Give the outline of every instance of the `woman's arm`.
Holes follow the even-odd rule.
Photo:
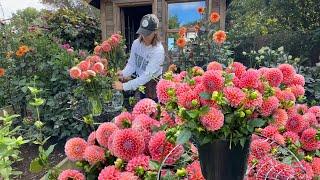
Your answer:
[[[136,45],[135,41],[132,45],[131,49],[130,56],[127,63],[125,67],[122,71],[122,76],[125,78],[129,77],[135,72],[135,68],[134,53],[136,48],[135,45],[136,47],[135,43]]]

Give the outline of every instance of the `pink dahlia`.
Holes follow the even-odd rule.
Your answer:
[[[131,129],[124,129],[122,130],[118,130],[114,136],[112,145],[113,147],[113,151],[114,155],[120,158],[128,161],[134,157],[139,155],[142,154],[145,148],[145,144],[143,134],[138,131]]]
[[[268,69],[264,74],[265,79],[266,78],[270,85],[274,87],[278,87],[281,83],[283,80],[283,75],[280,69],[276,68],[272,68]]]
[[[259,68],[258,70],[262,76],[265,76],[266,72],[270,69],[269,68],[263,67]]]
[[[138,130],[139,131],[144,129],[150,131],[151,131],[153,127],[159,127],[160,125],[159,121],[156,120],[144,114],[139,114],[141,115],[136,116],[133,121],[132,124],[132,129]]]
[[[259,71],[253,69],[249,69],[249,70],[242,74],[242,75],[240,79],[240,86],[243,88],[256,88],[258,87],[258,83],[259,81],[260,75]]]
[[[157,96],[159,100],[159,102],[163,103],[167,103],[170,99],[171,97],[169,93],[169,91],[173,91],[175,88],[175,83],[171,81],[163,79],[162,79],[157,83],[156,90]]]
[[[106,41],[104,41],[101,45],[102,49],[104,52],[108,52],[111,51],[111,45]]]
[[[295,96],[297,98],[304,95],[305,94],[305,90],[303,86],[299,85],[293,85],[289,87],[290,90]]]
[[[102,50],[102,46],[99,45],[95,47],[94,50],[94,54],[98,55],[101,54]]]
[[[312,164],[312,168],[315,174],[316,175],[320,176],[320,158],[316,157],[314,157],[311,166]]]
[[[96,133],[94,130],[93,133],[92,131],[88,137],[87,141],[88,145],[95,145],[96,143]]]
[[[210,108],[210,111],[206,114],[200,118],[200,120],[202,124],[206,129],[210,131],[214,131],[218,130],[223,126],[224,122],[224,117],[223,113],[219,110],[215,108]]]
[[[105,153],[104,149],[100,147],[95,145],[90,145],[92,146],[88,146],[85,150],[84,155],[84,159],[90,163],[92,165],[105,160]]]
[[[282,180],[287,179],[294,179],[294,174],[295,170],[294,169],[291,165],[283,163],[278,161],[274,161],[273,166],[270,170],[267,175],[268,179],[278,179]]]
[[[204,73],[202,80],[202,84],[203,84],[207,91],[211,92],[215,91],[220,90],[223,88],[224,84],[224,77],[223,79],[221,71],[216,71],[212,70]]]
[[[134,175],[133,173],[129,172],[123,172],[120,174],[120,178],[118,179],[123,180],[138,180],[139,178],[139,177]]]
[[[135,172],[138,167],[142,167],[145,171],[149,170],[149,163],[150,159],[149,156],[141,155],[136,157],[135,157],[129,161],[126,167],[126,171],[128,171],[134,173],[135,173]]]
[[[314,176],[314,173],[311,165],[307,162],[303,160],[299,162],[295,162],[293,165],[295,168],[295,173],[296,179],[303,180],[301,179],[306,180],[312,180]]]
[[[207,71],[214,70],[223,70],[222,64],[219,63],[215,61],[211,62],[207,65]]]
[[[83,159],[83,155],[87,146],[87,143],[84,139],[80,138],[75,137],[77,138],[72,138],[67,141],[65,145],[65,153],[69,160],[74,161],[84,160]]]
[[[165,109],[162,109],[161,111],[160,124],[163,125],[167,125],[168,127],[172,127],[176,125],[174,120],[170,115]]]
[[[293,85],[297,85],[304,86],[305,84],[305,80],[304,76],[303,76],[299,74],[295,74],[292,80],[293,81],[290,81],[289,85],[288,83],[289,86]]]
[[[244,107],[247,109],[252,109],[256,108],[261,107],[261,106],[263,102],[262,96],[261,93],[260,93],[257,91],[254,92],[257,94],[256,98],[254,98],[246,97],[244,101],[243,102]]]
[[[239,78],[243,75],[242,74],[246,72],[246,67],[242,64],[238,62],[233,62],[233,63],[229,65],[229,67],[225,70],[229,73],[235,73],[235,76]]]
[[[81,74],[81,70],[77,67],[72,67],[74,68],[71,68],[69,72],[70,76],[72,79],[76,79],[80,78]]]
[[[311,126],[316,126],[318,123],[316,116],[312,113],[309,112],[305,114],[304,113],[303,118],[304,118],[306,122],[309,122],[307,123]]]
[[[270,125],[269,125],[263,129],[261,133],[262,135],[268,138],[272,138],[276,133],[279,133],[277,127]]]
[[[302,148],[308,151],[312,151],[316,150],[320,148],[320,143],[316,138],[317,134],[317,130],[313,128],[309,128],[309,129],[304,130],[301,136],[300,140],[302,144]]]
[[[202,174],[200,163],[199,161],[194,161],[194,162],[188,165],[186,169],[187,171],[188,176],[188,180],[205,180],[205,179]]]
[[[91,65],[90,66],[90,61],[84,60],[86,61],[82,61],[78,64],[78,68],[82,71],[86,71],[89,70]]]
[[[319,122],[320,120],[320,106],[312,106],[314,107],[310,107],[308,110],[308,112],[313,113],[316,117],[318,120]]]
[[[176,90],[175,89],[176,93],[177,97],[178,96],[187,92],[191,91],[191,87],[186,83],[177,83]]]
[[[88,72],[87,71],[83,71],[80,76],[81,81],[82,80],[85,80],[89,78],[90,76]]]
[[[242,102],[245,98],[246,96],[244,92],[239,88],[235,87],[225,87],[223,90],[224,95],[232,107],[238,107]]]
[[[118,180],[120,177],[121,173],[117,168],[116,170],[115,166],[108,166],[104,168],[100,173],[98,177],[98,180]]]
[[[289,64],[282,64],[277,67],[282,71],[283,77],[283,83],[287,84],[291,82],[294,77],[296,73],[295,70],[293,66]]]
[[[61,173],[60,174],[58,178],[58,180],[70,180],[68,179],[77,180],[84,180],[86,179],[84,175],[80,172],[77,170],[73,170],[67,169],[69,170],[65,170]]]
[[[278,108],[280,104],[279,105],[279,100],[274,96],[272,96],[267,99],[263,101],[261,108],[261,115],[265,117],[269,116]]]
[[[115,136],[116,135],[118,130],[115,131],[109,136],[108,141],[108,149],[111,153],[112,154],[114,155],[113,140]]]
[[[131,113],[127,112],[122,112],[122,113],[115,117],[115,124],[121,129],[123,129],[131,127],[132,121],[133,121],[133,117],[132,117]]]
[[[199,94],[198,94],[193,91],[189,91],[179,95],[178,98],[178,105],[183,107],[187,109],[191,109],[199,106],[200,104],[200,99]]]
[[[198,66],[194,66],[192,69],[193,75],[196,76],[200,76],[204,74],[204,70],[200,67]]]
[[[170,143],[170,142],[166,140],[166,134],[164,131],[160,131],[158,132],[152,136],[149,142],[149,146],[148,146],[150,154],[153,160],[155,160],[159,162],[162,162],[164,159],[170,152],[174,147],[174,145]],[[175,163],[181,156],[182,155],[184,150],[182,146],[181,147],[179,146],[170,154],[166,162],[165,163],[169,165],[171,165]]]
[[[272,139],[276,142],[281,145],[285,145],[285,140],[284,136],[279,133],[275,133],[277,134],[274,134]]]
[[[285,126],[287,122],[288,118],[288,116],[287,112],[283,109],[276,109],[273,114],[272,116],[273,120],[272,125],[279,126],[277,127],[284,126]]]
[[[294,115],[288,119],[286,126],[286,128],[288,131],[292,131],[297,133],[302,132],[305,127],[306,122],[305,121],[303,117],[304,116],[298,115],[300,114],[296,114]]]
[[[297,133],[290,131],[288,131],[283,134],[283,135],[286,141],[289,142],[294,143],[295,144],[298,140],[299,142],[299,137]]]
[[[157,111],[157,106],[156,102],[151,99],[147,98],[140,100],[134,107],[132,113],[132,114],[134,117],[140,114],[144,114],[148,115],[152,117],[152,116],[156,115]]]
[[[97,73],[102,73],[103,72],[105,67],[104,66],[101,62],[98,62],[94,64],[92,68],[93,71]]]
[[[108,146],[108,139],[113,132],[119,129],[115,124],[110,122],[105,122],[107,123],[102,123],[98,128],[96,131],[96,138],[99,144],[104,147],[107,148]]]
[[[202,76],[197,76],[192,78],[197,86],[197,84],[200,84],[202,83],[202,78],[203,80]]]

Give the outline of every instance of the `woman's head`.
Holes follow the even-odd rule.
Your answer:
[[[159,41],[160,43],[160,38],[158,32],[157,32],[159,24],[159,19],[153,14],[147,14],[141,19],[140,26],[137,32],[140,36],[139,39],[148,45],[152,44],[154,47]]]

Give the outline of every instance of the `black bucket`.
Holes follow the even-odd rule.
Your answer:
[[[239,143],[235,147],[233,143],[230,150],[230,145],[230,141],[224,140],[217,140],[199,147],[199,157],[203,176],[204,176],[206,180],[243,180],[246,171],[248,154],[249,152],[249,147],[250,139],[248,139],[243,148]]]

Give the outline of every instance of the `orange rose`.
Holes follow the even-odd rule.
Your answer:
[[[215,23],[219,21],[220,19],[220,15],[216,12],[212,12],[210,16],[210,19],[211,23]]]
[[[177,46],[181,48],[185,47],[186,43],[186,39],[182,37],[176,40],[178,41],[176,42]]]
[[[216,32],[215,32],[213,36],[213,40],[218,44],[222,44],[226,39],[227,37],[225,32],[221,30],[220,30]]]
[[[180,28],[178,33],[180,37],[185,37],[185,32],[186,34],[187,30],[185,27],[182,27]]]
[[[5,69],[4,68],[0,68],[0,77],[3,77],[5,74]]]
[[[199,14],[203,14],[205,11],[204,7],[199,7],[197,10]]]

